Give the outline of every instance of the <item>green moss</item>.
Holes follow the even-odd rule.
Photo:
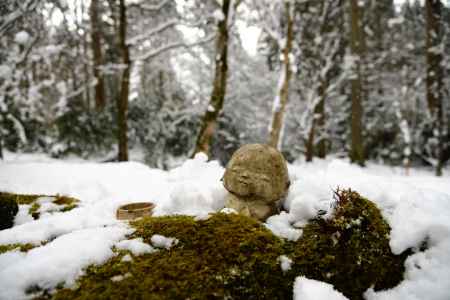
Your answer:
[[[6,229],[12,227],[14,224],[14,219],[16,215],[18,212],[18,204],[16,200],[12,197],[1,197],[1,194],[0,197],[0,230]]]
[[[291,295],[292,284],[290,280],[285,280],[277,259],[282,252],[282,242],[254,220],[242,216],[218,214],[207,220],[195,222],[191,217],[174,217],[146,218],[134,223],[136,230],[132,237],[142,237],[147,244],[154,233],[177,238],[180,242],[169,250],[164,250],[134,258],[133,262],[121,262],[122,254],[115,257],[102,266],[93,266],[87,269],[86,276],[81,278],[76,289],[72,290],[68,289],[60,290],[53,298],[58,299],[207,299],[287,299]],[[110,280],[113,276],[128,274],[130,275],[117,283]]]
[[[22,205],[27,204],[31,204],[36,201],[39,197],[42,197],[42,195],[30,195],[16,194],[10,193],[0,192],[0,199],[2,200],[9,199],[13,199],[18,203],[16,204]]]
[[[35,219],[39,219],[40,215],[39,210],[41,205],[36,201],[42,197],[49,197],[54,198],[53,203],[63,207],[58,211],[66,212],[78,207],[79,200],[71,197],[60,195],[53,196],[39,195],[29,195],[8,193],[0,192],[0,201],[16,201],[20,205],[30,205],[29,214]]]
[[[39,219],[40,215],[39,211],[40,207],[40,204],[36,202],[34,202],[30,207],[28,212],[33,218],[34,220]]]
[[[59,205],[63,205],[67,207],[68,206],[72,206],[76,205],[76,203],[80,202],[76,199],[71,197],[59,195],[56,195],[54,200],[53,203]]]
[[[130,262],[123,262],[122,258],[127,252],[122,251],[103,265],[89,267],[73,289],[60,289],[51,297],[49,291],[43,291],[43,298],[66,299],[291,299],[293,281],[300,275],[330,283],[350,299],[362,299],[362,294],[371,286],[380,289],[394,287],[403,277],[405,255],[396,256],[391,253],[389,246],[389,227],[374,204],[353,191],[339,191],[332,218],[326,219],[318,218],[312,221],[304,228],[303,236],[296,242],[287,242],[276,237],[260,223],[244,216],[215,214],[207,220],[197,221],[187,216],[147,217],[130,224],[137,229],[130,238],[142,237],[146,243],[151,243],[151,237],[155,234],[178,238],[179,243],[170,249],[136,257]],[[283,274],[278,258],[284,254],[293,260],[292,269]],[[119,281],[110,280],[119,275],[124,277]]]
[[[30,244],[8,244],[6,245],[0,245],[0,254],[17,249],[18,249],[22,252],[27,252],[37,246]]]
[[[362,299],[363,292],[373,285],[376,290],[391,288],[398,284],[403,278],[404,268],[403,263],[407,253],[397,256],[391,253],[389,242],[390,228],[383,218],[375,204],[362,197],[357,193],[350,190],[336,192],[336,201],[332,218],[327,220],[319,218],[312,221],[303,229],[303,235],[292,247],[291,256],[294,262],[291,272],[307,276],[309,278],[327,282],[332,284],[346,296],[350,299]]]

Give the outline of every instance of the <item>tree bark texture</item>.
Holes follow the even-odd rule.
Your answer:
[[[100,25],[98,19],[98,6],[99,0],[91,0],[90,9],[91,35],[91,44],[93,55],[93,74],[96,79],[97,83],[95,86],[95,105],[97,110],[102,110],[105,106],[106,103],[104,81],[99,68],[102,64],[103,59],[102,54],[101,42],[100,33]]]
[[[442,63],[442,53],[440,47],[441,41],[441,17],[442,19],[441,8],[442,5],[440,0],[425,0],[426,18],[426,59],[427,63],[426,86],[427,101],[428,107],[432,120],[431,130],[433,137],[437,139],[437,148],[435,153],[437,161],[436,168],[436,176],[442,176],[443,158],[443,118],[442,95],[442,78],[443,74],[441,65]]]
[[[223,0],[222,7],[222,11],[224,18],[218,22],[218,31],[216,41],[216,55],[215,72],[213,84],[213,89],[208,107],[202,119],[200,130],[197,137],[194,155],[199,152],[203,152],[208,155],[210,154],[210,148],[212,137],[215,131],[218,117],[222,109],[226,91],[228,68],[227,56],[229,35],[228,30],[228,21],[230,9],[234,9],[234,7],[230,7],[231,0]]]
[[[350,0],[351,4],[350,6],[351,36],[351,52],[355,59],[354,73],[351,80],[351,146],[350,157],[351,161],[357,163],[363,167],[365,163],[365,158],[362,133],[362,117],[363,113],[362,106],[363,97],[361,71],[362,54],[364,45],[363,42],[363,31],[361,27],[361,21],[360,10],[358,4],[358,0]]]
[[[282,81],[279,84],[273,110],[272,120],[269,133],[269,139],[268,144],[271,146],[280,150],[282,141],[281,139],[281,135],[284,119],[284,113],[288,102],[289,94],[289,83],[292,75],[290,59],[290,53],[292,49],[293,39],[293,19],[291,7],[291,2],[285,2],[285,9],[287,25],[286,42],[282,49],[283,65],[281,72],[285,72],[281,76]]]
[[[120,0],[120,23],[119,30],[120,46],[122,53],[122,61],[124,68],[122,75],[120,96],[117,102],[118,114],[118,149],[119,147],[118,158],[119,161],[128,161],[128,138],[127,134],[128,128],[127,124],[128,110],[129,85],[130,77],[130,69],[131,65],[128,45],[126,44],[127,22],[125,0]]]

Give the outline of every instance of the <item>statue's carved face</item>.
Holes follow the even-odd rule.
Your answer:
[[[273,192],[273,187],[270,180],[270,175],[265,173],[260,172],[260,170],[253,170],[244,166],[237,164],[229,169],[228,172],[230,172],[228,183],[230,189],[234,194],[247,197],[258,196],[262,198],[270,198],[270,196]]]
[[[253,144],[241,147],[233,156],[229,163],[224,176],[224,187],[231,193],[247,201],[264,200],[268,202],[273,202],[278,200],[284,196],[289,185],[286,163],[281,154],[276,149],[263,145]]]

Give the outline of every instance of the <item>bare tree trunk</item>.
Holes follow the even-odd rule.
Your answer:
[[[90,80],[90,76],[89,72],[88,63],[85,61],[83,64],[84,77],[85,93],[84,91],[87,110],[90,111],[91,107],[91,103],[90,86],[89,88]],[[83,29],[82,39],[83,37],[83,55],[84,57],[88,57],[88,36],[87,32]],[[80,1],[80,5],[81,15],[83,15],[85,11],[85,7],[83,3],[85,1]],[[82,28],[78,22],[76,22],[77,30],[77,31],[81,31]],[[79,52],[78,46],[77,44],[77,52]]]
[[[435,138],[437,138],[436,153],[437,158],[436,171],[437,176],[442,176],[443,158],[443,119],[442,96],[442,74],[443,74],[441,65],[442,61],[442,54],[439,48],[441,41],[441,32],[440,28],[442,15],[441,14],[441,7],[442,5],[440,0],[425,0],[426,16],[426,29],[427,33],[426,48],[427,69],[426,82],[428,108],[432,119],[432,133]]]
[[[194,154],[202,152],[209,156],[211,140],[214,133],[218,117],[222,109],[226,91],[228,67],[227,57],[229,33],[228,32],[228,21],[230,9],[235,9],[230,4],[231,0],[223,0],[222,11],[224,18],[218,22],[218,30],[216,42],[216,62],[212,93],[209,105],[202,120],[202,124],[199,132],[197,138]]]
[[[316,148],[315,141],[316,133],[319,128],[319,132],[323,132],[325,124],[325,101],[327,96],[326,92],[329,85],[329,78],[330,76],[329,71],[322,75],[324,76],[320,75],[320,84],[317,90],[318,97],[320,97],[320,101],[315,106],[313,112],[313,117],[310,131],[308,135],[308,139],[306,145],[306,161],[310,163],[313,159],[314,155],[316,155],[320,158],[326,158],[326,142],[323,138],[319,140]],[[326,33],[330,32],[335,24],[330,25],[329,16],[331,8],[322,1],[321,10],[321,15],[324,15],[321,26],[320,31],[320,35],[322,36]],[[342,4],[338,4],[339,6]]]
[[[356,73],[351,80],[351,147],[350,158],[352,162],[355,162],[364,167],[365,161],[362,134],[362,99],[363,93],[362,89],[361,66],[363,43],[363,34],[361,26],[360,12],[358,4],[358,0],[351,0],[350,12],[351,14],[351,49],[352,55],[356,58],[354,72]]]
[[[286,42],[282,49],[283,61],[282,73],[281,76],[276,97],[274,102],[272,120],[269,133],[269,139],[268,144],[275,148],[281,149],[281,132],[284,120],[284,113],[288,102],[289,94],[289,84],[292,74],[289,55],[292,49],[293,35],[293,19],[290,2],[285,2],[285,9],[287,25]]]
[[[130,69],[131,65],[128,45],[126,44],[127,22],[125,0],[120,0],[120,24],[119,29],[120,47],[122,52],[122,56],[124,68],[122,75],[120,97],[117,102],[118,110],[118,146],[119,150],[118,155],[118,161],[128,161],[128,141],[127,132],[128,130],[127,125],[128,105],[129,89]]]
[[[102,64],[102,53],[99,28],[98,15],[98,0],[91,0],[90,8],[91,34],[91,43],[93,54],[93,73],[98,83],[95,86],[95,105],[97,110],[102,110],[104,107],[106,102],[105,97],[105,92],[103,76],[101,74],[99,68]]]
[[[315,142],[315,138],[317,129],[323,129],[325,122],[325,92],[327,83],[322,82],[318,89],[318,95],[320,99],[319,103],[314,107],[313,114],[313,118],[311,126],[306,144],[306,148],[305,159],[308,162],[312,162],[315,154],[320,158],[326,158],[326,147],[325,142],[322,138],[318,143],[316,148]]]
[[[325,80],[321,85],[319,89],[319,94],[321,98],[321,99],[316,108],[317,108],[317,113],[318,117],[317,120],[317,124],[321,132],[325,131],[324,130],[325,122],[325,106],[326,90],[328,87],[328,80]],[[317,145],[317,156],[322,159],[326,157],[326,140],[322,137],[319,141]]]

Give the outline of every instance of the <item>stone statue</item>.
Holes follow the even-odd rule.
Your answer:
[[[229,162],[222,180],[225,188],[229,192],[226,203],[226,207],[234,209],[240,214],[252,217],[262,221],[266,220],[270,216],[278,212],[280,203],[287,193],[290,184],[286,162],[284,158],[280,152],[271,146],[260,144],[249,144],[241,147],[234,153]]]

